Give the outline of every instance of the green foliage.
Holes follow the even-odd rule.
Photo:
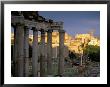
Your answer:
[[[84,51],[86,55],[87,53],[88,55],[88,57],[93,61],[99,62],[100,60],[100,47],[98,46],[88,45]]]
[[[98,53],[96,52],[100,51],[100,47],[99,46],[89,45],[88,45],[85,50],[87,53]]]

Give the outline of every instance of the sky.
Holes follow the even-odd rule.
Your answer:
[[[69,34],[72,36],[75,36],[77,34],[87,33],[92,30],[94,31],[94,35],[96,36],[100,36],[100,12],[98,11],[39,11],[39,15],[40,15],[48,19],[52,19],[54,21],[63,21],[64,23],[64,30]]]

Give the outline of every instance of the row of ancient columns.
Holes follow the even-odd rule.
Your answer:
[[[21,77],[26,76],[26,77],[29,76],[29,29],[26,25],[25,27],[24,24],[16,23],[16,25],[14,35],[14,62],[15,66],[14,70],[15,72],[15,76]],[[41,46],[40,51],[41,49],[40,60],[40,76],[42,77],[47,76],[46,73],[45,64],[47,60],[47,72],[48,76],[52,75],[52,31],[53,31],[52,29],[48,29],[47,32],[47,59],[46,61],[45,54],[45,30],[43,29],[39,29],[41,33]],[[32,53],[32,73],[34,77],[37,77],[38,75],[38,51],[39,53],[38,44],[38,29],[36,27],[32,27],[33,32],[33,36]],[[64,37],[65,33],[63,29],[59,30],[59,58],[58,71],[58,75],[63,75],[64,69]]]

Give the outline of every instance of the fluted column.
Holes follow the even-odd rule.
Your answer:
[[[45,63],[45,59],[46,61],[45,56],[45,32],[42,28],[41,33],[41,49],[40,62],[40,76],[43,77],[45,76],[45,66],[46,68]]]
[[[23,77],[24,75],[24,26],[22,24],[18,23],[17,22],[16,35],[16,41],[17,47],[16,45],[17,51],[16,58],[17,56],[16,60],[17,58],[16,64],[17,62],[18,73],[18,77]]]
[[[25,26],[24,29],[24,68],[25,72],[24,70],[25,76],[26,77],[30,76],[29,75],[29,30],[27,26]]]
[[[58,75],[59,75],[63,76],[64,72],[64,41],[65,31],[63,30],[59,30],[59,60],[58,71]]]
[[[47,73],[48,75],[52,75],[52,30],[48,30],[47,33],[47,50],[48,48],[47,55]]]
[[[33,39],[32,52],[32,72],[34,77],[38,76],[38,30],[34,27],[32,28],[33,32]]]

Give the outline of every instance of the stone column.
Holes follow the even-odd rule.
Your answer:
[[[17,76],[18,75],[17,72],[18,72],[17,65],[17,45],[16,41],[17,43],[16,30],[16,26],[14,26],[14,40],[13,53],[13,76]]]
[[[24,73],[25,77],[28,77],[29,75],[29,30],[27,26],[25,26],[24,29]]]
[[[47,51],[48,49],[47,54],[47,73],[48,75],[52,75],[52,30],[48,30],[47,33]]]
[[[41,48],[40,61],[40,76],[43,77],[45,76],[45,67],[46,69],[45,63],[45,59],[46,61],[45,56],[45,32],[42,28],[41,30]]]
[[[18,75],[16,76],[21,77],[25,76],[24,75],[24,26],[22,24],[18,23],[17,22],[16,35],[16,39],[15,37],[16,41],[16,45],[17,43],[16,49],[17,47],[17,52],[16,56],[17,58],[16,59],[18,60],[16,61],[18,70],[16,71],[18,71]]]
[[[33,32],[33,39],[32,52],[32,72],[34,77],[37,77],[38,75],[38,30],[34,27],[32,28]]]
[[[64,72],[64,43],[65,31],[63,30],[59,30],[59,60],[58,71],[58,75],[59,75],[63,76]]]

